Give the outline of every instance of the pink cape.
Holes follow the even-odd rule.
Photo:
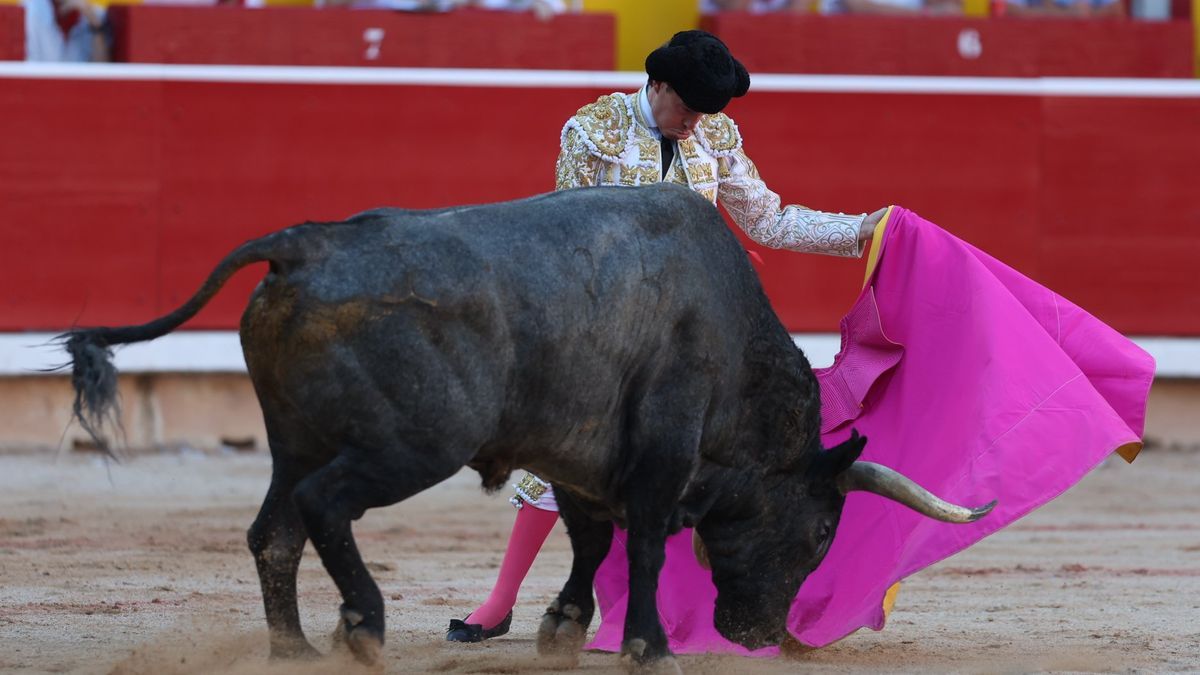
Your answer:
[[[884,595],[894,583],[969,546],[1062,494],[1116,449],[1130,460],[1140,447],[1147,396],[1154,371],[1154,359],[1124,337],[1068,301],[910,211],[894,206],[875,242],[878,261],[855,305],[841,322],[842,348],[831,367],[817,371],[822,397],[822,437],[827,448],[846,439],[852,426],[869,438],[862,458],[897,469],[947,501],[973,507],[998,499],[998,507],[981,521],[966,525],[939,523],[886,499],[862,492],[850,493],[829,554],[802,586],[788,614],[789,631],[804,644],[823,647],[866,625],[879,631],[885,623]],[[659,614],[675,653],[715,652],[771,656],[778,648],[749,651],[723,638],[713,627],[714,588],[710,574],[697,565],[691,549],[691,529],[669,538],[658,593]],[[628,570],[624,531],[618,529],[595,583],[602,623],[588,648],[619,652],[626,610]]]

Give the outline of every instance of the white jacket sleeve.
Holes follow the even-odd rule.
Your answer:
[[[739,227],[754,241],[770,248],[847,257],[859,257],[863,253],[858,238],[859,229],[866,216],[862,214],[855,215],[835,214],[812,210],[798,205],[789,205],[780,209],[780,196],[768,188],[751,160],[740,150],[719,160],[718,199]]]

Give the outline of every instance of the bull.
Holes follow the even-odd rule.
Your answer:
[[[895,472],[858,460],[866,439],[858,435],[828,450],[821,445],[819,389],[811,367],[773,312],[743,249],[712,204],[683,187],[665,185],[642,188],[586,188],[496,204],[424,211],[378,208],[335,223],[303,223],[248,242],[226,255],[187,303],[146,325],[76,329],[63,335],[71,360],[76,419],[103,445],[102,425],[117,412],[111,347],[159,338],[195,315],[239,268],[260,261],[270,265],[241,319],[240,334],[245,360],[263,413],[273,465],[269,490],[247,537],[261,582],[272,658],[318,656],[302,632],[297,606],[297,568],[308,539],[343,597],[336,636],[362,663],[378,663],[385,635],[383,598],[356,548],[350,525],[368,509],[398,503],[470,466],[488,491],[501,487],[515,468],[525,468],[553,482],[574,555],[570,576],[543,618],[537,641],[540,653],[578,653],[594,612],[591,582],[609,548],[614,522],[628,528],[629,601],[622,651],[640,667],[674,667],[654,595],[668,534],[692,525],[718,588],[714,622],[721,634],[751,649],[782,641],[790,601],[829,549],[848,490],[868,490],[901,501],[932,517],[959,523],[981,518],[993,505],[970,509],[942,502]]]

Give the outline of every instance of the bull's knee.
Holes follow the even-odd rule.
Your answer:
[[[265,570],[278,570],[297,566],[301,557],[302,552],[299,548],[283,544],[279,542],[264,543],[251,539],[250,549],[257,564]]]
[[[266,526],[260,521],[256,521],[247,531],[246,541],[249,549],[256,561],[272,566],[289,563],[299,559],[307,536],[301,531],[296,531],[292,528]]]
[[[247,531],[246,538],[248,547],[256,560],[264,558],[264,553],[271,547],[273,537],[270,529],[262,524],[261,521],[256,521]]]

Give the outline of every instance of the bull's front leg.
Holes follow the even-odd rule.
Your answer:
[[[629,592],[622,647],[622,659],[628,659],[636,671],[659,673],[680,673],[658,613],[657,598],[658,579],[665,559],[665,543],[673,516],[678,510],[684,490],[694,471],[707,403],[706,393],[713,388],[685,357],[667,370],[639,404],[630,426],[630,446],[622,453],[634,464],[624,494],[628,527]]]
[[[546,656],[564,656],[577,660],[595,611],[592,587],[597,570],[611,547],[613,527],[611,521],[595,521],[579,508],[571,496],[560,489],[556,494],[556,499],[572,545],[573,557],[571,573],[561,592],[547,609],[538,631],[537,645],[539,654]]]
[[[631,514],[628,533],[629,591],[621,658],[632,660],[631,666],[638,671],[661,673],[674,673],[679,671],[660,620],[657,605],[658,578],[665,559],[665,543],[667,535],[668,513],[660,517],[635,519]]]
[[[679,673],[679,668],[670,649],[657,607],[657,593],[659,576],[665,560],[665,544],[672,516],[678,503],[678,496],[682,491],[682,484],[690,474],[685,457],[681,456],[673,464],[681,470],[658,472],[647,469],[638,474],[644,479],[631,486],[627,497],[629,589],[622,647],[622,659],[627,660],[636,672]]]

